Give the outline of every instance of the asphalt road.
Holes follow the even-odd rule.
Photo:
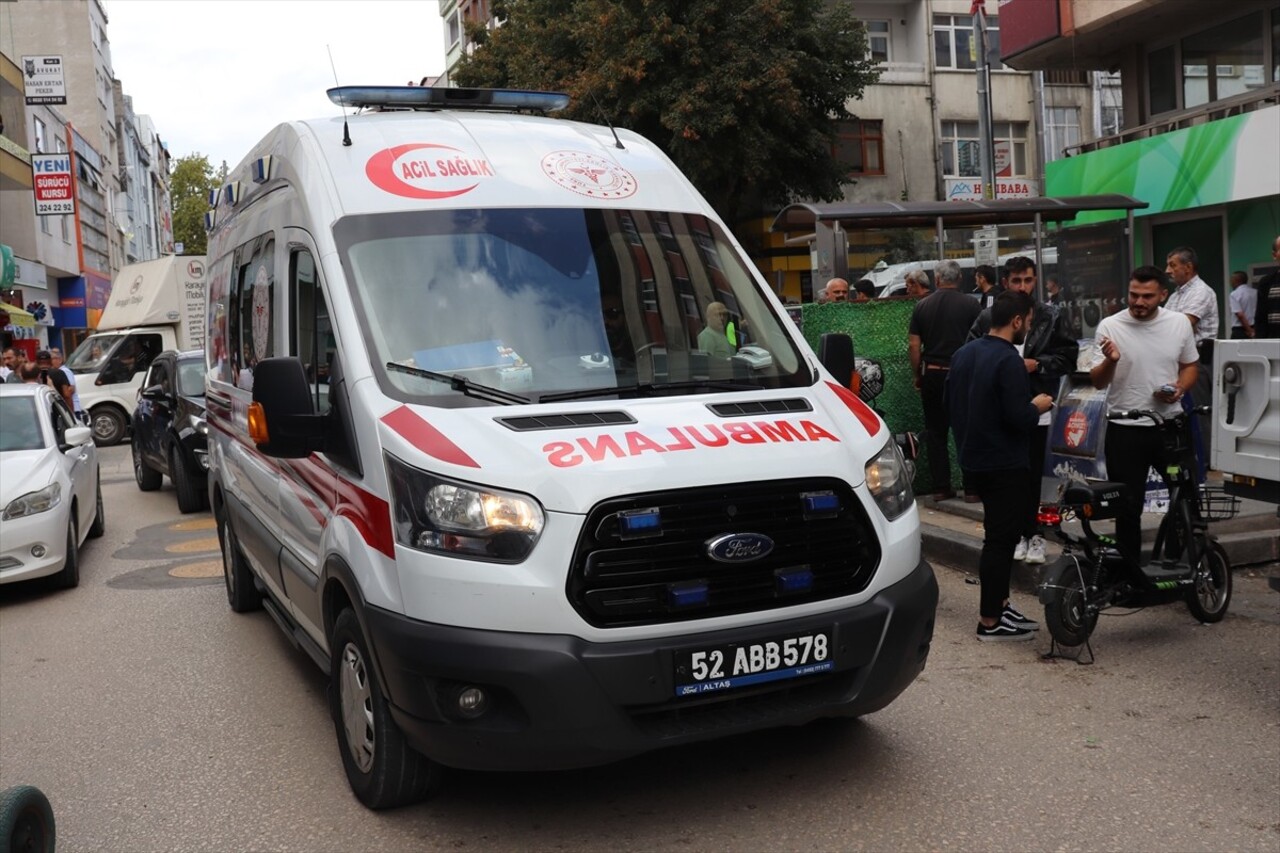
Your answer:
[[[973,639],[978,590],[957,571],[938,566],[942,595],[933,652],[924,675],[891,707],[858,721],[831,721],[644,756],[607,767],[552,774],[451,773],[436,800],[383,814],[366,811],[348,791],[323,697],[324,679],[262,613],[239,617],[226,608],[212,523],[207,515],[179,516],[171,484],[145,495],[132,483],[126,445],[102,452],[108,534],[86,546],[79,589],[54,593],[37,585],[0,587],[0,786],[33,783],[47,792],[55,808],[61,850],[634,850],[1280,850],[1280,594],[1267,589],[1264,572],[1238,572],[1234,609],[1219,626],[1200,626],[1180,604],[1102,620],[1095,636],[1096,665],[1040,659],[1049,642],[982,644]]]

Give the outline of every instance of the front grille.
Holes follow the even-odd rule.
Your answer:
[[[844,481],[822,478],[734,484],[636,495],[604,501],[590,511],[577,545],[566,592],[572,605],[592,626],[609,627],[664,623],[766,610],[857,593],[868,587],[880,560],[880,546],[862,504]],[[767,535],[773,542],[773,550],[764,557],[744,562],[720,563],[709,557],[707,543],[729,533]],[[619,513],[658,510],[661,531],[639,538],[625,539],[619,530]],[[838,499],[838,509],[826,512],[806,512],[805,494],[832,492]],[[783,576],[807,575],[811,582],[801,588],[782,583]],[[706,590],[699,600],[688,597],[689,589]]]

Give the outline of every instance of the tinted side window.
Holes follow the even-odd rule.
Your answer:
[[[172,393],[172,380],[167,362],[158,362],[152,365],[150,374],[144,383],[144,387],[148,387],[154,385],[158,385],[167,393]]]
[[[336,348],[331,321],[314,260],[310,252],[304,249],[295,249],[290,256],[290,284],[293,310],[292,339],[289,354],[298,357],[303,363],[308,379],[314,390],[314,400],[317,412],[325,412],[329,409],[328,393],[329,375]]]
[[[237,252],[237,265],[229,307],[229,357],[236,386],[247,389],[252,389],[252,368],[259,360],[276,355],[273,336],[274,260],[275,239],[268,233],[241,247]]]

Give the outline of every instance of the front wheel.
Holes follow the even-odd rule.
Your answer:
[[[77,530],[73,506],[73,516],[69,523],[66,538],[66,555],[63,568],[54,577],[54,584],[59,588],[67,589],[77,587],[80,579],[78,551],[78,541]]]
[[[1089,606],[1088,592],[1083,582],[1081,571],[1074,559],[1063,557],[1056,571],[1046,573],[1049,579],[1045,600],[1045,623],[1052,637],[1058,642],[1066,646],[1079,646],[1087,641],[1096,625],[1098,612]]]
[[[442,768],[412,749],[392,719],[387,701],[383,694],[357,618],[351,609],[345,609],[337,617],[330,640],[331,662],[330,704],[343,764],[351,788],[361,802],[371,809],[390,808],[422,800],[438,786]]]
[[[1232,590],[1232,580],[1231,567],[1224,549],[1215,541],[1205,538],[1198,541],[1199,558],[1191,586],[1186,592],[1186,603],[1192,615],[1202,623],[1215,623],[1221,621],[1227,612]]]
[[[131,453],[135,478],[140,491],[154,491],[160,488],[162,481],[162,474],[149,466],[143,457],[141,449],[139,436],[135,435],[131,445]]]

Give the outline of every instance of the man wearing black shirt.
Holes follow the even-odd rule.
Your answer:
[[[1028,444],[1041,415],[1052,409],[1052,396],[1042,393],[1032,397],[1030,378],[1016,347],[1024,342],[1032,320],[1034,302],[1028,294],[1011,291],[1000,295],[990,311],[991,332],[963,346],[953,357],[944,397],[956,434],[959,462],[967,480],[981,496],[984,507],[984,541],[979,564],[980,594],[980,622],[977,628],[978,640],[1027,640],[1038,627],[1009,603],[1013,556],[1021,528],[1029,452]]]
[[[965,341],[969,329],[980,311],[977,301],[958,290],[963,275],[956,261],[941,261],[934,270],[938,289],[918,302],[911,316],[909,327],[909,350],[915,387],[920,392],[925,425],[925,436],[934,500],[942,500],[954,497],[948,444],[949,416],[942,397],[952,355]]]

